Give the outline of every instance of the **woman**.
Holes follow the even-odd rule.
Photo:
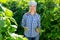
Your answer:
[[[36,11],[37,3],[35,2],[30,2],[29,8],[29,12],[28,12],[23,15],[22,24],[22,25],[24,29],[24,34],[26,38],[27,36],[28,40],[39,40],[39,34],[40,22],[40,15],[36,13]]]

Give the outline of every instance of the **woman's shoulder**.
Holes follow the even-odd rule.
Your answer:
[[[23,15],[28,15],[29,12],[27,12]]]
[[[41,15],[37,13],[35,14],[39,17]]]

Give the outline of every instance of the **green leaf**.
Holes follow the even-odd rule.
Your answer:
[[[1,32],[0,34],[0,40],[2,40],[2,37],[3,39]]]
[[[6,8],[5,13],[6,16],[11,17],[13,16],[13,12],[10,10]]]
[[[8,1],[6,0],[0,0],[0,3],[6,3]]]
[[[10,10],[4,7],[0,4],[0,6],[5,13],[6,16],[11,17],[13,16],[13,12]]]
[[[4,20],[0,20],[0,27],[4,27],[5,23],[4,24]]]
[[[15,19],[11,17],[10,20],[14,23],[15,23],[16,26],[18,26],[18,25]]]

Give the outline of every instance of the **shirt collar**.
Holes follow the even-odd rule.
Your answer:
[[[35,12],[33,16],[37,15],[36,14]],[[30,11],[28,14],[31,15]]]

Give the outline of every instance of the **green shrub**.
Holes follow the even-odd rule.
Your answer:
[[[13,12],[10,10],[4,7],[0,4],[0,40],[29,40],[22,35],[15,34],[15,32],[17,28],[18,25],[15,20],[12,16],[13,16]],[[13,21],[14,24],[12,24]],[[23,39],[23,37],[24,37],[24,38]]]

